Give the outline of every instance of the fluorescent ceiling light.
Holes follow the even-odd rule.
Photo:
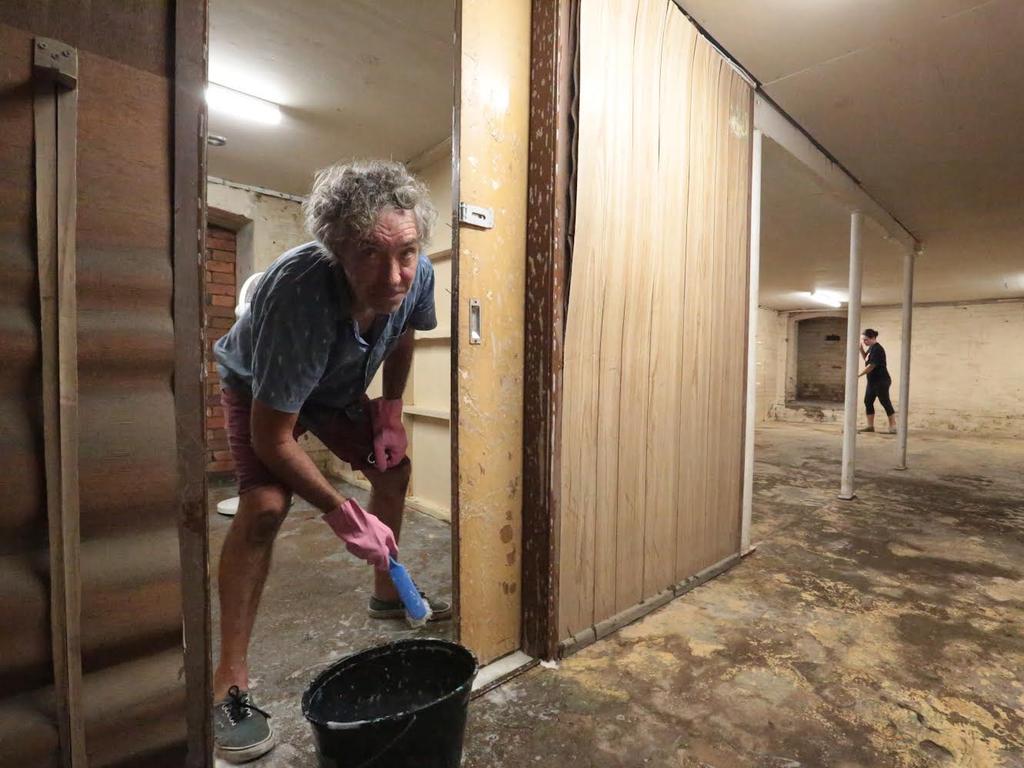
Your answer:
[[[206,92],[207,103],[212,110],[232,115],[239,118],[269,125],[275,125],[281,123],[281,113],[278,105],[214,83],[209,83]]]
[[[808,295],[813,301],[835,308],[839,308],[845,300],[835,293],[830,291],[816,289],[811,291]]]

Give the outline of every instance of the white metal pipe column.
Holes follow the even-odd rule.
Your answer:
[[[849,286],[845,386],[844,426],[843,431],[841,484],[839,498],[846,500],[854,499],[854,476],[858,407],[858,374],[863,362],[860,352],[860,322],[863,266],[861,253],[862,211],[856,210],[851,213],[850,231]]]
[[[754,467],[754,451],[757,383],[756,379],[757,325],[759,290],[759,279],[762,161],[762,132],[755,128],[752,139],[750,217],[748,318],[746,394],[743,485],[740,553],[746,553],[751,546],[750,536]]]
[[[897,469],[905,471],[906,467],[909,408],[909,384],[911,357],[914,271],[916,252],[908,251],[904,254],[903,269],[903,288],[901,357],[899,391],[899,409],[897,429]]]

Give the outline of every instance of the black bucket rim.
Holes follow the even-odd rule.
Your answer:
[[[389,642],[356,652],[335,661],[317,675],[307,687],[301,699],[301,708],[304,718],[313,725],[331,730],[348,730],[372,724],[380,724],[405,720],[428,708],[436,706],[466,692],[473,684],[479,671],[479,663],[475,654],[463,645],[455,642],[434,638],[409,638]],[[445,695],[427,703],[404,712],[391,714],[367,720],[351,721],[326,720],[312,715],[310,711],[310,698],[342,667],[362,659],[385,655],[399,648],[409,646],[433,647],[464,654],[472,662],[472,670],[466,681]]]

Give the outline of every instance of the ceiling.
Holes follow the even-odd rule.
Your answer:
[[[688,13],[762,83],[763,90],[857,177],[867,191],[924,243],[915,285],[918,302],[1024,297],[1024,144],[1019,137],[1024,120],[1024,1],[1004,0],[680,0]],[[848,222],[839,204],[830,212],[812,182],[788,165],[780,149],[766,147],[763,178],[762,305],[785,306],[795,280],[822,279],[845,286]],[[894,303],[899,298],[899,252],[891,249],[895,262],[874,268],[875,256],[866,263],[864,291],[868,303]]]
[[[443,141],[451,134],[454,55],[454,0],[305,0],[299,3],[282,3],[276,0],[210,0],[209,80],[281,105],[283,118],[279,126],[260,125],[210,110],[210,132],[227,137],[227,146],[208,148],[209,174],[293,194],[307,194],[313,171],[343,157],[378,156],[407,160]]]
[[[811,290],[826,290],[847,297],[850,215],[848,209],[830,194],[823,191],[816,177],[799,162],[773,141],[767,138],[763,141],[762,160],[762,224],[759,304],[780,310],[822,307],[807,296]],[[863,226],[861,244],[864,270],[862,292],[862,303],[874,305],[896,303],[901,299],[902,248],[894,242],[883,238],[880,227]]]

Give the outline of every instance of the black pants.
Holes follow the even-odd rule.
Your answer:
[[[889,390],[891,383],[891,379],[887,378],[880,381],[872,382],[869,378],[867,385],[864,401],[867,415],[873,416],[875,412],[874,407],[874,402],[877,397],[888,416],[893,415],[895,411],[892,405],[889,394]]]

